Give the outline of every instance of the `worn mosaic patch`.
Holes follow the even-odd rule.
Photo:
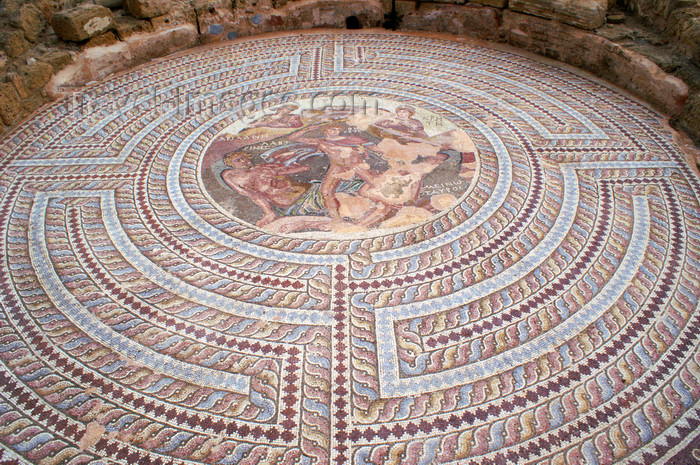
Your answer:
[[[658,114],[620,93],[569,70],[503,50],[433,37],[383,33],[314,32],[251,39],[195,50],[146,65],[79,90],[46,107],[0,142],[0,251],[0,459],[3,463],[128,464],[511,464],[697,463],[700,459],[699,410],[700,182]]]

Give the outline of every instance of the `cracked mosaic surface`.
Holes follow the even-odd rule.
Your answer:
[[[258,38],[194,50],[112,77],[45,107],[0,142],[0,411],[0,459],[3,463],[80,464],[316,464],[695,463],[700,456],[699,425],[700,182],[659,115],[618,92],[571,71],[507,51],[435,37],[380,33],[319,32]]]

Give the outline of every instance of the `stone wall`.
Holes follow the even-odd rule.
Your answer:
[[[346,27],[346,17],[357,16],[361,27],[379,27],[392,7],[390,0],[0,0],[0,131],[5,131],[44,103],[91,81],[98,80],[151,59],[193,46],[261,33],[318,27]],[[396,0],[401,29],[439,32],[510,44],[587,70],[631,92],[672,117],[672,122],[700,142],[700,31],[700,12],[695,0],[625,0],[619,6],[612,0]]]
[[[428,2],[397,0],[397,8],[402,16],[402,26],[407,29],[454,33],[486,40],[503,42],[581,68],[605,79],[653,105],[657,109],[670,116],[672,125],[683,130],[694,139],[696,143],[700,143],[700,44],[700,34],[695,35],[693,31],[700,28],[700,12],[688,4],[695,5],[695,0],[629,0],[631,10],[604,0],[488,0]],[[643,14],[653,4],[657,9],[663,1],[668,2],[658,15]],[[685,25],[681,28],[674,18],[685,18]],[[391,5],[391,0],[383,0],[386,8]]]
[[[700,4],[695,0],[622,0],[625,7],[643,22],[658,32],[667,34],[679,40],[682,45],[689,48],[694,56],[698,57],[698,45],[700,41]]]

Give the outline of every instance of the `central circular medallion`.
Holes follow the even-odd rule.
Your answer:
[[[254,113],[231,124],[213,139],[200,162],[199,170],[202,184],[213,201],[226,214],[274,234],[302,233],[319,231],[348,234],[407,227],[428,221],[436,215],[452,207],[469,191],[479,168],[478,150],[467,133],[443,116],[415,105],[375,97],[351,95],[324,99],[318,97],[291,101]]]

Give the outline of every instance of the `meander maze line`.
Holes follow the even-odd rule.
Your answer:
[[[241,115],[167,114],[132,104],[119,119],[106,111],[87,116],[56,102],[4,140],[0,212],[6,234],[2,236],[0,347],[0,436],[4,459],[35,463],[97,463],[103,456],[117,463],[501,463],[578,463],[659,460],[697,427],[698,358],[698,182],[654,114],[614,92],[564,71],[504,52],[438,40],[384,35],[318,35],[252,41],[191,53],[120,75],[94,87],[121,96],[148,83],[162,83],[163,98],[175,100],[180,82],[186,89],[305,94],[302,85],[340,95],[343,85],[433,108],[444,117],[459,119],[439,104],[465,111],[482,157],[480,179],[460,205],[430,223],[395,234],[365,239],[316,240],[276,237],[228,218],[211,205],[199,188],[195,164],[210,139]],[[94,442],[85,438],[91,431],[102,432]],[[279,52],[291,42],[293,52]]]
[[[192,416],[188,417],[186,413],[180,413],[177,418],[180,420],[186,421],[193,420],[197,420],[193,423],[200,423],[200,419],[196,416]],[[254,343],[255,350],[258,351],[262,350],[264,354],[265,353],[269,352],[271,350],[269,344],[263,345],[265,346],[259,347],[262,345],[258,344],[256,348]],[[259,427],[254,429],[253,428],[252,433],[254,437],[256,437],[260,435],[259,431],[260,431]],[[171,416],[175,414],[175,410],[169,410],[164,413],[169,417],[167,418],[173,417]],[[131,297],[127,296],[123,296],[121,291],[119,296],[127,301],[127,303],[133,303],[133,300],[130,302],[127,300]],[[219,421],[219,423],[214,425],[218,427],[214,429],[221,429],[221,425]],[[280,433],[270,433],[273,438]],[[134,399],[133,395],[126,394],[128,395],[132,401]],[[292,365],[289,365],[294,368],[291,371],[298,369],[293,366],[294,361],[293,363],[292,361]],[[285,434],[285,439],[289,439]],[[161,415],[163,410],[161,406]],[[246,433],[244,434],[250,435],[251,433]],[[138,402],[142,402],[139,398]],[[291,375],[287,375],[290,376],[294,376],[293,374]],[[231,431],[235,431],[235,429],[234,429]],[[232,429],[230,427],[229,430],[230,430]],[[275,338],[271,338],[269,339],[273,339]],[[156,406],[156,410],[157,412],[157,408]],[[292,358],[294,358],[293,355]],[[250,430],[250,428],[247,429]],[[172,414],[170,413],[173,412]],[[246,430],[241,430],[244,431]]]

